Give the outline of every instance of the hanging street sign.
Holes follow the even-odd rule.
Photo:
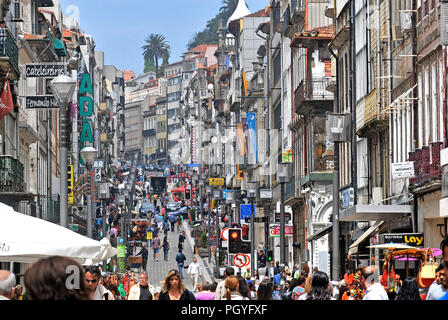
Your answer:
[[[42,64],[27,64],[25,67],[26,74],[25,77],[30,78],[52,78],[60,76],[65,74],[64,65],[65,64],[53,64],[46,63]]]
[[[280,225],[278,224],[270,224],[269,227],[269,233],[270,237],[280,237]],[[285,235],[288,236],[292,236],[293,234],[293,226],[285,226]]]
[[[27,96],[26,99],[26,109],[50,109],[59,108],[59,106],[54,96],[46,95],[48,96]]]
[[[209,186],[224,186],[224,178],[210,178],[209,181]]]
[[[260,199],[272,199],[272,190],[268,189],[260,189]]]

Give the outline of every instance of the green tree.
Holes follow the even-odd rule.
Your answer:
[[[238,4],[238,0],[222,0],[222,5],[220,9],[218,14],[213,18],[207,21],[206,28],[199,32],[195,32],[187,45],[188,51],[199,45],[206,44],[210,45],[213,44],[217,44],[218,42],[217,29],[218,31],[219,21],[221,20],[225,28],[229,19],[236,9]]]
[[[170,55],[169,51],[166,48],[165,51],[163,55],[163,59],[162,66],[161,65],[158,75],[157,73],[157,77],[162,77],[164,76],[164,72],[165,68],[169,63],[169,59]]]
[[[155,71],[158,75],[159,71],[159,59],[163,57],[166,51],[169,57],[171,52],[170,47],[166,39],[163,35],[159,34],[150,34],[145,40],[145,44],[146,45],[142,46],[144,59],[150,63],[153,62],[155,66]]]

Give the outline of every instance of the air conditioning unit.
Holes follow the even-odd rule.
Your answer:
[[[12,13],[12,21],[15,22],[24,22],[24,18],[23,11],[24,6],[22,2],[18,1],[14,1],[13,3],[13,7],[14,9]]]

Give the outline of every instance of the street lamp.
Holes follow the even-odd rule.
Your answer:
[[[60,106],[60,175],[61,179],[60,190],[60,198],[61,202],[60,209],[60,225],[66,228],[68,227],[68,159],[69,137],[69,128],[68,105],[72,98],[76,88],[77,81],[66,75],[62,75],[55,78],[50,84],[52,91]]]
[[[210,237],[211,219],[211,199],[210,195],[212,194],[212,190],[210,186],[206,186],[206,190],[208,202],[207,201],[208,209],[208,228],[207,228],[209,243],[208,249],[209,257],[209,263],[211,263],[211,242]]]
[[[85,147],[80,151],[82,159],[87,169],[88,175],[88,191],[87,198],[88,202],[87,207],[88,205],[87,211],[88,215],[87,216],[87,226],[88,238],[92,238],[93,234],[92,233],[92,221],[93,217],[92,208],[91,182],[91,172],[95,159],[97,156],[97,150],[92,147]]]
[[[285,262],[285,210],[284,201],[285,183],[289,183],[289,168],[288,163],[279,163],[278,166],[277,177],[277,181],[281,184],[280,215],[280,265],[284,268]]]
[[[247,197],[249,198],[251,206],[251,229],[250,227],[251,233],[251,271],[252,275],[255,269],[255,260],[254,262],[255,254],[255,214],[254,199],[257,198],[257,192],[259,188],[259,186],[257,182],[251,182],[253,183],[248,183],[247,193]]]

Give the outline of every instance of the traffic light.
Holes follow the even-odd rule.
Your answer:
[[[186,200],[190,200],[191,198],[191,189],[187,188],[189,189],[185,189],[185,198]]]
[[[273,261],[273,250],[267,250],[267,261],[269,262]]]
[[[238,172],[238,180],[240,181],[244,180],[244,172],[240,170]]]
[[[251,242],[242,240],[242,230],[239,228],[232,228],[234,229],[229,229],[229,241],[228,246],[230,255],[231,254],[237,254],[242,253],[249,254],[251,251]]]
[[[67,171],[68,177],[68,203],[69,205],[73,205],[74,203],[74,176],[73,165],[68,165],[68,173]]]

